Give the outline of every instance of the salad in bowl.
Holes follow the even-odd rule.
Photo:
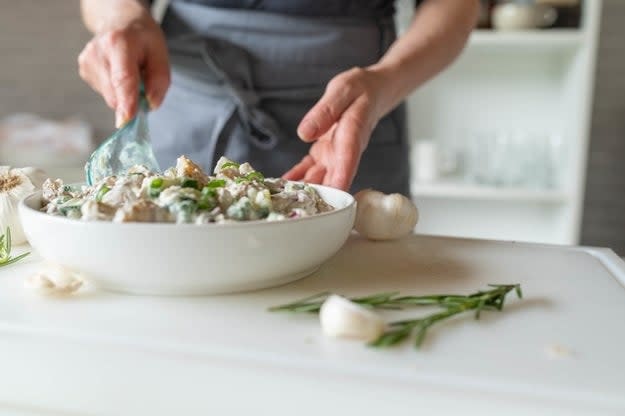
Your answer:
[[[302,183],[290,182],[280,178],[266,178],[248,163],[239,164],[223,157],[217,163],[213,176],[208,176],[199,166],[184,156],[180,156],[175,166],[160,174],[148,170],[142,166],[135,166],[122,176],[110,176],[91,186],[67,186],[60,180],[47,179],[43,185],[43,211],[49,214],[87,221],[183,223],[204,224],[257,220],[276,221],[306,217],[333,210],[332,206],[322,199],[313,186]]]
[[[286,283],[311,274],[340,249],[350,235],[356,215],[356,201],[349,193],[329,187],[288,181],[278,178],[266,178],[247,163],[240,164],[221,158],[211,176],[187,158],[181,155],[175,166],[162,173],[152,172],[140,166],[133,167],[124,175],[106,178],[92,186],[64,184],[61,180],[46,179],[43,189],[20,201],[19,212],[26,237],[38,254],[46,260],[75,271],[100,288],[137,294],[170,295],[208,295],[260,289]]]

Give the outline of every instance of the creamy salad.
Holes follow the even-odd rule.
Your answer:
[[[43,211],[49,214],[87,221],[138,222],[157,222],[205,224],[255,220],[278,221],[309,216],[333,210],[332,206],[325,202],[314,188],[307,184],[297,183],[278,178],[266,178],[248,163],[239,164],[222,157],[218,162],[213,176],[208,176],[198,165],[182,155],[174,167],[167,170],[162,174],[151,172],[142,166],[132,167],[126,175],[108,177],[93,186],[73,187],[65,184],[60,180],[47,180],[43,186]]]

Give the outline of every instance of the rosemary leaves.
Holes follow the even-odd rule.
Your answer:
[[[17,262],[31,253],[25,253],[20,255],[16,257],[11,256],[12,245],[10,228],[7,227],[5,234],[0,235],[0,267],[8,265]]]
[[[422,306],[435,306],[442,309],[434,313],[414,319],[396,321],[388,323],[382,335],[368,344],[373,347],[388,347],[396,345],[414,335],[414,344],[417,349],[422,345],[428,330],[437,323],[463,313],[474,312],[475,319],[479,319],[481,312],[489,310],[499,311],[503,309],[507,294],[514,291],[520,299],[522,296],[520,284],[491,284],[489,290],[480,291],[467,295],[446,294],[419,296],[401,296],[398,292],[380,293],[369,296],[352,298],[348,300],[359,305],[373,309],[392,310],[402,310]],[[272,312],[307,313],[317,314],[331,293],[325,292],[287,304],[269,308]]]

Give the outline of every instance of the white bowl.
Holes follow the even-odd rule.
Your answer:
[[[201,295],[238,292],[270,287],[290,282],[310,274],[339,250],[348,238],[355,219],[356,205],[353,197],[346,192],[323,186],[315,186],[322,197],[337,209],[330,212],[304,218],[275,222],[253,221],[230,224],[209,225],[136,223],[88,222],[49,215],[38,210],[41,205],[41,191],[21,200],[19,211],[26,237],[32,246],[44,259],[58,263],[81,273],[92,282],[105,289],[138,294],[173,295]]]

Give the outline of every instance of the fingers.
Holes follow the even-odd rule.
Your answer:
[[[117,101],[116,116],[116,126],[119,127],[133,117],[137,109],[140,78],[139,66],[137,57],[131,53],[129,44],[123,39],[109,41],[115,46],[111,49],[109,57],[110,69],[110,81]]]
[[[314,183],[321,184],[326,176],[327,171],[324,165],[316,163],[310,155],[307,155],[296,165],[293,168],[283,175],[284,179],[296,181],[301,181],[309,183]]]
[[[300,162],[287,172],[283,176],[284,179],[296,181],[300,181],[305,177],[306,173],[315,163],[313,159],[310,155],[306,155]]]
[[[344,190],[348,190],[352,183],[357,171],[361,156],[367,145],[368,139],[373,128],[372,124],[367,118],[369,105],[366,98],[360,97],[343,116],[337,126],[334,138],[332,142],[335,156],[335,163],[332,175],[328,177],[328,185]]]
[[[167,90],[171,82],[168,56],[166,48],[154,48],[153,50],[149,50],[147,56],[143,74],[146,91],[146,95],[151,108],[154,109],[159,107],[164,99]]]
[[[345,110],[349,107],[359,94],[359,90],[355,83],[352,81],[353,77],[350,72],[341,74],[333,79],[328,85],[324,94],[317,104],[307,113],[298,127],[297,133],[302,140],[308,142],[315,140],[325,133],[338,121]]]
[[[322,183],[326,174],[326,168],[320,164],[316,164],[308,170],[305,175],[303,181],[307,183],[311,183],[320,184]]]
[[[148,21],[118,30],[113,30],[96,35],[85,47],[78,59],[80,76],[95,90],[103,96],[107,104],[116,111],[116,123],[118,127],[134,117],[137,109],[139,85],[143,76],[146,89],[146,94],[152,108],[158,107],[162,102],[170,83],[170,74],[166,43],[162,32],[158,25]]]
[[[81,53],[78,58],[79,73],[81,77],[92,89],[101,94],[110,108],[114,110],[117,106],[117,102],[110,80],[109,73],[110,69],[108,59],[101,53],[101,49],[97,48],[93,41],[88,43]]]

